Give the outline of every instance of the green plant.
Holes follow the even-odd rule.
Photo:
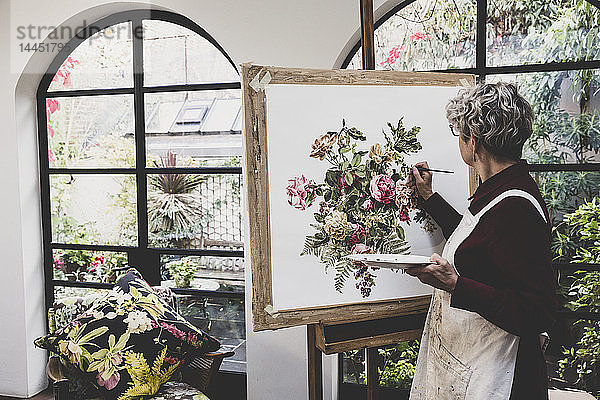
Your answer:
[[[408,390],[411,386],[414,375],[419,348],[419,341],[403,342],[391,348],[379,349],[379,354],[383,359],[383,367],[378,368],[380,379],[380,385],[382,386]]]
[[[66,274],[77,274],[80,272],[85,272],[88,268],[94,259],[93,252],[82,250],[74,250],[66,249],[60,251],[60,255],[59,257],[63,265],[63,272]]]
[[[394,346],[378,349],[380,359],[378,363],[379,383],[382,387],[409,390],[411,386],[416,364],[420,344],[418,340],[406,342],[401,342]],[[350,362],[346,364],[344,382],[354,382],[360,384],[367,384],[366,380],[364,350],[355,350],[344,353],[344,358]],[[352,370],[346,370],[349,366]]]
[[[191,258],[187,257],[178,260],[169,262],[165,266],[170,275],[174,279],[175,283],[178,288],[187,288],[191,286],[191,282],[194,277],[197,270],[198,266]]]
[[[578,340],[574,346],[564,350],[564,357],[559,363],[559,373],[566,378],[571,371],[575,371],[577,378],[576,384],[586,390],[596,390],[596,396],[600,396],[598,389],[600,382],[600,321],[578,320],[575,325],[578,333]],[[571,234],[576,238],[578,246],[574,262],[583,263],[600,263],[600,198],[596,197],[591,201],[582,205],[574,212],[565,216],[565,221]],[[577,271],[574,276],[575,280],[572,284],[568,294],[571,300],[566,305],[572,310],[600,313],[600,272],[593,272]]]
[[[191,239],[196,231],[201,230],[202,216],[201,205],[197,191],[206,178],[200,175],[171,173],[162,173],[155,175],[149,175],[148,180],[149,189],[148,194],[148,223],[149,231],[160,241],[165,241],[170,244],[178,244],[187,239]],[[177,166],[177,155],[169,151],[166,155],[160,157],[160,162],[154,166],[162,168],[172,168]]]

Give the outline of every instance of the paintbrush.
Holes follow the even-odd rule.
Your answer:
[[[433,169],[421,167],[415,167],[421,172],[425,172],[423,171],[432,172],[446,173],[451,174],[455,172],[453,171],[447,170]]]

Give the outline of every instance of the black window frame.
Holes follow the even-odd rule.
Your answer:
[[[499,66],[486,66],[487,56],[486,41],[488,0],[476,0],[476,12],[475,67],[471,68],[459,68],[421,71],[425,72],[456,73],[467,73],[476,75],[478,82],[485,82],[486,76],[491,75],[503,75],[521,73],[550,72],[592,69],[600,69],[600,60],[590,61],[586,60],[567,62],[556,62]],[[561,172],[565,171],[584,172],[600,172],[600,162],[592,163],[565,163],[529,164],[530,172]],[[600,270],[600,264],[582,263],[552,263],[556,272],[572,273],[579,270],[591,272]],[[338,386],[341,393],[353,398],[363,389],[355,388],[359,385],[343,382],[343,355],[338,358]],[[573,311],[562,309],[557,312],[557,318],[563,320],[573,320],[584,319],[596,321],[600,320],[600,313]],[[387,12],[374,23],[375,30],[401,10],[417,1],[415,0],[403,0]],[[350,50],[341,65],[340,69],[347,69],[350,63],[361,47],[360,39]],[[600,0],[585,0],[591,4],[600,10]],[[375,46],[374,41],[370,43]]]
[[[199,175],[221,174],[242,176],[242,167],[206,167],[148,168],[146,162],[145,93],[156,93],[241,89],[241,81],[215,83],[180,84],[157,86],[144,86],[143,49],[143,20],[160,20],[184,27],[198,34],[218,49],[239,75],[239,71],[234,62],[212,36],[189,18],[168,11],[139,9],[121,12],[109,15],[87,26],[73,36],[55,57],[41,79],[36,95],[39,149],[41,208],[43,244],[43,260],[45,283],[45,300],[47,309],[53,305],[55,287],[67,287],[101,289],[110,289],[114,286],[110,283],[55,280],[53,274],[53,250],[60,249],[125,252],[128,257],[128,264],[136,267],[150,284],[157,285],[161,282],[160,259],[161,254],[175,255],[244,258],[244,250],[206,249],[179,249],[150,247],[148,241],[147,186],[148,175],[160,173],[187,173]],[[113,95],[128,94],[133,96],[135,155],[135,168],[51,168],[49,164],[48,151],[46,100],[51,98]],[[65,175],[124,175],[135,176],[137,196],[137,246],[102,245],[52,242],[50,176]],[[132,50],[133,86],[127,87],[48,91],[54,75],[74,49],[95,33],[111,26],[126,22],[132,23]],[[173,288],[174,293],[203,298],[224,298],[245,300],[245,292]]]

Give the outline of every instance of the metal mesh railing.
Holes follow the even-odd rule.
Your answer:
[[[241,189],[242,179],[241,175],[214,175],[207,177],[200,187],[202,213],[204,222],[202,235],[191,243],[192,247],[201,248],[243,250],[242,212],[241,207]]]

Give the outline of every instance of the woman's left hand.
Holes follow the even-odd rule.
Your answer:
[[[409,275],[417,277],[421,282],[451,293],[455,289],[458,279],[458,275],[455,269],[448,261],[437,254],[433,254],[429,260],[433,263],[428,265],[409,268],[405,270]]]

